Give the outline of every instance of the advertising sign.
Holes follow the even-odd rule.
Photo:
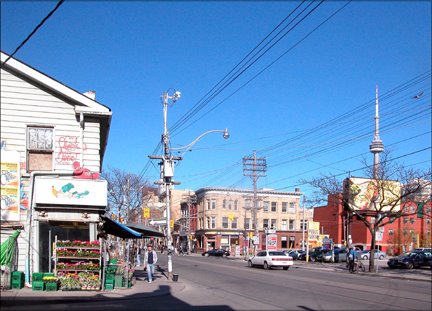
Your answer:
[[[401,185],[398,181],[388,180],[376,180],[364,178],[352,177],[344,180],[344,198],[348,203],[351,209],[356,210],[367,210],[386,211],[391,210],[396,211],[400,210],[400,204],[398,203],[401,193]]]
[[[320,236],[319,227],[320,227],[320,223],[318,222],[309,221],[308,224],[308,240],[311,241],[318,241],[318,240]]]
[[[16,221],[20,221],[20,213],[19,209],[20,203],[20,173],[19,154],[18,152],[1,150],[1,220]]]
[[[271,251],[276,250],[277,250],[277,235],[275,234],[268,234],[267,237],[267,250]]]

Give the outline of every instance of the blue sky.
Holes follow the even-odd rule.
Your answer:
[[[251,178],[243,176],[242,158],[256,150],[258,157],[266,157],[268,176],[259,178],[257,186],[292,192],[297,187],[307,194],[313,190],[298,180],[333,174],[346,178],[350,170],[354,176],[361,176],[362,156],[372,162],[369,145],[373,138],[375,85],[379,86],[380,99],[381,137],[385,146],[400,163],[417,168],[429,168],[431,163],[431,1],[353,1],[333,16],[347,1],[325,1],[306,17],[305,14],[319,2],[305,2],[273,35],[292,20],[294,16],[308,5],[308,9],[284,31],[299,23],[264,54],[214,97],[207,96],[229,72],[302,2],[296,1],[177,1],[66,1],[14,57],[22,61],[80,92],[96,90],[96,101],[111,108],[113,113],[112,124],[104,165],[143,175],[150,183],[160,178],[157,161],[149,162],[148,155],[154,154],[163,130],[161,95],[165,91],[180,90],[183,97],[167,110],[172,148],[186,145],[208,130],[229,128],[230,140],[223,140],[221,133],[209,133],[195,144],[175,168],[175,179],[182,183],[177,189],[196,189],[212,186],[221,187],[252,188]],[[57,2],[1,1],[1,50],[10,54],[55,6]],[[418,100],[411,98],[422,92]]]

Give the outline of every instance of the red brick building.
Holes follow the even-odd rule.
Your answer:
[[[431,247],[432,242],[431,235],[432,228],[431,223],[431,202],[430,200],[421,208],[422,213],[417,213],[417,204],[412,202],[404,203],[403,208],[403,212],[410,215],[401,217],[383,227],[378,237],[376,244],[379,249],[393,255],[419,247]],[[328,205],[315,208],[314,213],[313,220],[320,223],[321,233],[327,235],[332,238],[335,244],[345,244],[351,234],[352,243],[362,249],[370,249],[372,237],[370,232],[364,224],[354,216],[348,217],[341,201],[332,196],[328,196]]]

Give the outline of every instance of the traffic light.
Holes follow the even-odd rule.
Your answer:
[[[173,230],[174,226],[174,221],[172,218],[170,221],[170,226]]]
[[[150,208],[147,207],[143,209],[143,218],[148,219],[150,218]]]

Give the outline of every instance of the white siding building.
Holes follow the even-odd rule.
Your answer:
[[[15,265],[17,270],[26,272],[27,281],[31,272],[48,271],[50,264],[49,255],[54,238],[92,240],[97,239],[97,225],[100,221],[99,216],[105,212],[107,196],[106,182],[98,179],[107,143],[112,113],[110,109],[96,101],[94,92],[80,93],[27,65],[13,58],[4,63],[9,55],[1,53],[1,163],[2,167],[1,238],[2,242],[17,229],[21,231],[18,241],[18,259]]]

